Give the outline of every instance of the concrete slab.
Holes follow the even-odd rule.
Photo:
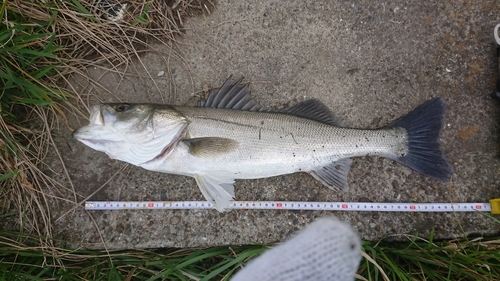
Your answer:
[[[237,200],[355,201],[366,200],[377,202],[483,202],[500,195],[500,161],[498,156],[499,104],[488,97],[498,76],[492,34],[493,27],[500,22],[500,4],[497,0],[474,1],[350,1],[221,1],[212,15],[189,19],[186,24],[186,34],[172,50],[160,44],[127,69],[128,75],[120,76],[104,69],[87,69],[88,75],[99,80],[108,91],[87,84],[83,79],[76,78],[74,83],[81,91],[89,104],[100,101],[155,102],[193,105],[205,89],[219,86],[229,75],[244,76],[250,81],[253,94],[264,105],[280,108],[314,97],[323,101],[352,128],[374,128],[386,125],[432,97],[444,97],[449,107],[442,137],[442,146],[455,171],[450,183],[443,183],[424,177],[392,161],[377,157],[355,158],[349,177],[350,191],[345,193],[332,192],[308,175],[302,173],[265,179],[236,181]],[[350,223],[363,239],[374,240],[393,234],[416,234],[427,236],[434,227],[437,238],[455,237],[473,233],[489,234],[498,231],[498,227],[479,213],[454,214],[418,213],[365,213],[294,211],[235,211],[220,214],[214,210],[126,211],[106,211],[86,212],[81,207],[59,219],[73,204],[56,201],[53,208],[54,233],[71,247],[118,249],[160,247],[193,247],[229,244],[266,243],[281,241],[315,218],[333,214]],[[73,140],[69,129],[62,125],[55,134],[65,165],[69,172],[75,192],[60,191],[69,200],[80,202],[98,190],[90,200],[203,200],[193,178],[151,172],[116,161]],[[56,156],[48,160],[55,176],[68,188],[72,189]],[[86,124],[86,120],[73,118],[70,122],[72,128]],[[166,73],[158,77],[160,70]]]

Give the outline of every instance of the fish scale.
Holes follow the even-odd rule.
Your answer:
[[[210,159],[207,164],[211,165],[210,170],[217,167],[229,170],[237,165],[241,178],[249,179],[267,177],[283,174],[293,173],[323,166],[340,159],[368,155],[391,155],[405,152],[406,144],[406,132],[397,129],[367,130],[353,129],[338,127],[312,120],[286,114],[217,109],[208,108],[204,109],[185,107],[175,108],[191,121],[186,130],[190,138],[218,137],[232,139],[238,141],[238,149],[232,153]],[[263,176],[261,171],[270,171]],[[277,164],[281,164],[279,168],[273,168]],[[249,162],[249,167],[243,166]],[[262,162],[256,164],[257,159]],[[259,170],[254,172],[255,167]]]

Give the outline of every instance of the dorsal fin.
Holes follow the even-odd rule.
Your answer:
[[[306,118],[329,124],[331,125],[343,127],[344,125],[341,119],[336,116],[327,106],[320,101],[316,99],[310,99],[293,106],[279,111],[279,112],[300,117]]]
[[[243,79],[243,77],[234,84],[231,83],[232,76],[230,76],[221,87],[218,91],[211,89],[209,93],[208,97],[206,101],[201,100],[200,105],[202,107],[209,107],[223,109],[232,109],[250,111],[265,111],[265,108],[255,101],[255,99],[251,97],[250,93],[249,84],[240,84]]]

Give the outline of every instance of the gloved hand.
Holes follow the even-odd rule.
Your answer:
[[[297,235],[283,244],[274,247],[252,261],[234,276],[230,281],[296,281],[344,281],[353,280],[361,259],[361,242],[357,234],[352,230],[350,226],[334,217],[328,217],[319,219],[309,225]]]

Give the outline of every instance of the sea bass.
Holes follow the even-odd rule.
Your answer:
[[[111,158],[121,160],[148,170],[194,177],[204,197],[220,211],[226,210],[234,196],[234,179],[257,179],[298,172],[306,172],[333,190],[348,190],[347,176],[352,162],[351,158],[370,155],[382,156],[396,161],[418,172],[441,181],[449,181],[453,171],[443,154],[438,141],[445,114],[445,102],[439,98],[431,99],[392,124],[378,129],[354,129],[344,127],[339,118],[332,113],[328,107],[318,100],[311,99],[280,111],[271,111],[260,105],[251,97],[248,84],[242,84],[240,80],[233,85],[230,77],[218,91],[211,90],[206,101],[200,102],[200,107],[188,107],[158,104],[113,103],[97,105],[91,109],[90,124],[76,130],[73,134],[75,138],[93,149],[104,152]]]

